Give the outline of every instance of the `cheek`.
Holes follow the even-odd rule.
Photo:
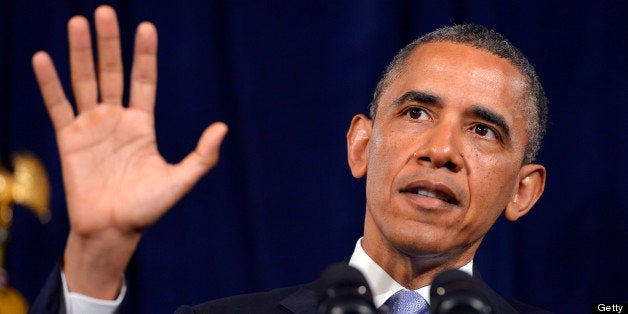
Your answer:
[[[476,158],[476,164],[469,166],[469,184],[472,201],[471,207],[481,212],[476,214],[482,214],[491,219],[498,216],[512,198],[516,191],[518,171],[519,167],[509,158],[490,156],[482,156],[482,158]],[[478,169],[484,169],[483,171]]]
[[[404,155],[401,152],[402,147],[401,142],[396,136],[395,132],[390,132],[390,134],[385,136],[381,135],[377,135],[371,138],[369,145],[368,156],[368,175],[382,179],[385,177],[393,176],[399,167],[398,164],[402,161],[400,157]]]
[[[367,169],[366,178],[367,202],[374,203],[380,203],[379,196],[384,194],[379,192],[383,190],[386,174],[388,167],[387,163],[389,159],[389,155],[386,138],[373,131],[374,135],[370,138],[367,150]]]
[[[366,180],[367,198],[371,205],[384,208],[386,203],[390,201],[389,197],[393,195],[392,191],[395,185],[395,179],[399,173],[407,163],[408,157],[406,150],[408,150],[407,144],[403,138],[399,138],[399,133],[394,131],[381,136],[381,133],[371,137],[367,153],[368,155]]]

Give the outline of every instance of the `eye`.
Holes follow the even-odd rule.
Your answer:
[[[407,110],[406,114],[410,119],[415,120],[429,120],[429,116],[427,112],[424,109],[416,107],[412,107]]]
[[[489,138],[498,139],[497,133],[491,128],[489,126],[482,124],[478,124],[473,127],[473,132],[478,135]]]

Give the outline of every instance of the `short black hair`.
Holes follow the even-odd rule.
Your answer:
[[[524,112],[526,119],[526,131],[528,135],[528,144],[524,153],[523,164],[534,162],[540,149],[542,141],[546,131],[548,110],[546,96],[539,78],[534,68],[521,52],[515,47],[502,35],[495,31],[480,25],[470,24],[463,24],[440,28],[416,39],[399,51],[387,67],[376,87],[370,107],[370,115],[373,120],[376,116],[379,102],[382,93],[398,75],[406,60],[413,50],[422,44],[432,42],[442,42],[446,41],[468,45],[491,53],[508,60],[523,74],[527,85],[526,90]]]

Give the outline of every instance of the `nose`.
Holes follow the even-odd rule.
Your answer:
[[[454,123],[449,123],[442,121],[441,125],[436,125],[425,133],[420,146],[415,152],[413,156],[417,162],[430,164],[433,168],[445,168],[453,172],[458,172],[464,168],[464,157],[462,151],[462,132],[459,127],[457,128]]]

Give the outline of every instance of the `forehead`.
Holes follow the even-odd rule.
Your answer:
[[[413,90],[432,93],[443,100],[445,104],[463,108],[471,106],[479,106],[486,107],[503,115],[513,124],[518,125],[517,120],[522,120],[525,126],[523,109],[526,86],[526,82],[522,74],[509,60],[502,58],[487,51],[463,44],[451,42],[428,42],[420,45],[414,49],[399,67],[392,80],[383,91],[380,100],[378,112],[386,112],[394,101],[406,92]]]

